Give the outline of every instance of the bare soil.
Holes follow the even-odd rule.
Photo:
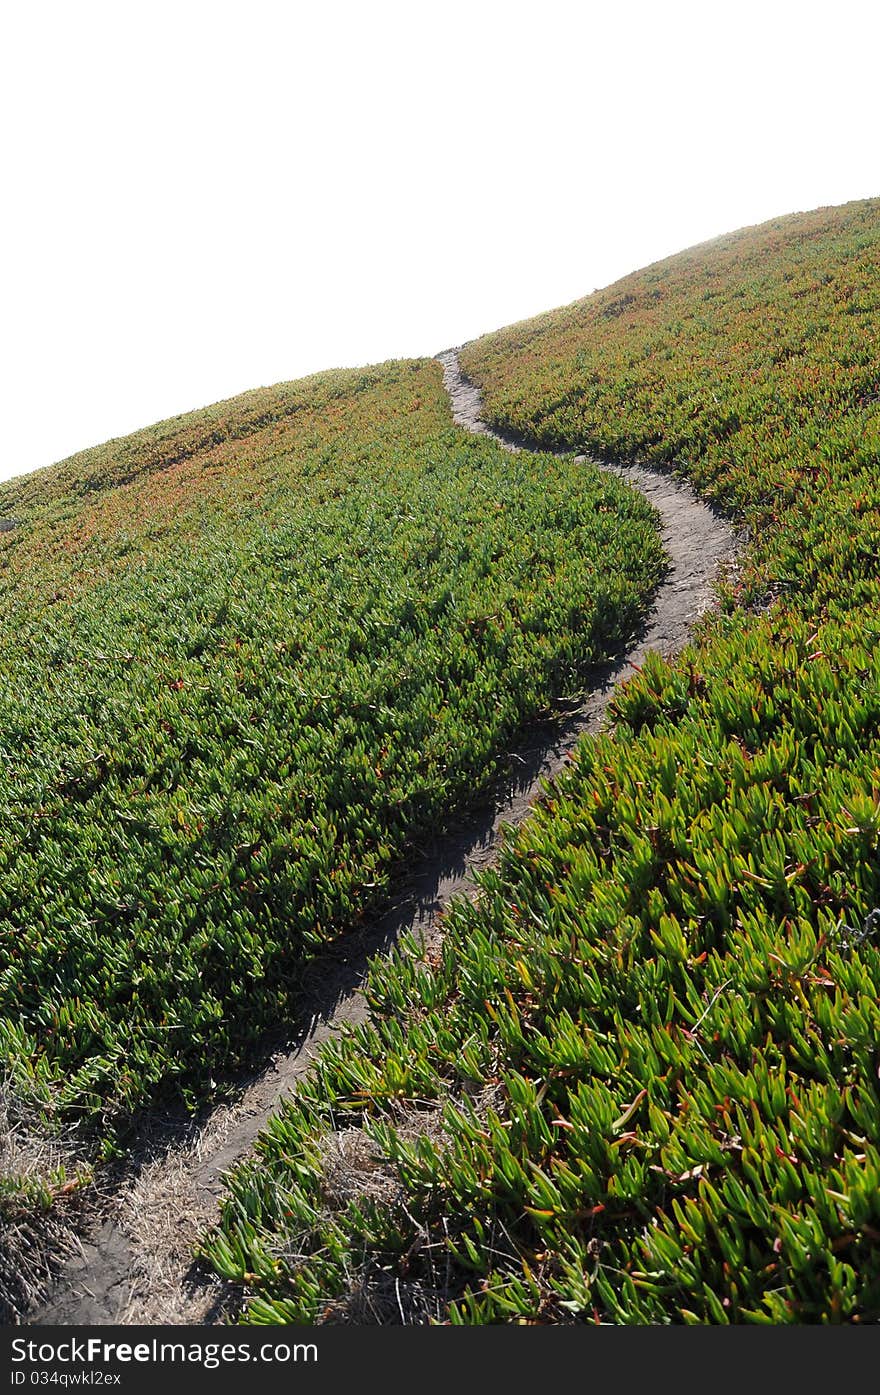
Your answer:
[[[136,1143],[125,1169],[93,1191],[89,1223],[76,1239],[76,1254],[62,1263],[51,1292],[20,1318],[28,1324],[201,1324],[221,1321],[236,1308],[235,1292],[192,1262],[196,1241],[215,1220],[226,1173],[250,1151],[256,1137],[281,1100],[294,1091],[324,1042],[367,1015],[361,987],[370,958],[387,951],[403,933],[412,932],[429,944],[441,933],[442,914],[453,896],[475,895],[478,874],[495,860],[504,826],[519,824],[568,760],[579,739],[599,729],[615,687],[653,650],[669,656],[685,644],[695,622],[713,603],[713,583],[721,566],[735,564],[735,537],[729,525],[672,475],[634,465],[606,467],[641,491],[658,510],[670,566],[642,631],[625,654],[595,672],[592,687],[582,703],[532,727],[517,748],[507,752],[492,801],[470,811],[453,830],[423,849],[399,886],[395,905],[370,928],[344,938],[337,949],[311,964],[304,983],[301,1020],[310,1024],[300,1037],[284,1040],[260,1073],[238,1082],[231,1100],[194,1121],[179,1117],[154,1118]],[[481,394],[460,371],[457,349],[439,355],[456,423],[470,431],[493,435],[509,450],[522,448],[491,431],[482,419]]]

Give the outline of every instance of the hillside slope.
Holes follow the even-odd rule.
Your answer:
[[[618,696],[614,732],[582,745],[577,765],[509,844],[478,905],[460,904],[449,918],[442,952],[425,965],[414,952],[372,975],[373,1022],[325,1053],[320,1073],[266,1130],[257,1160],[234,1175],[222,1225],[205,1247],[218,1271],[243,1284],[249,1322],[442,1319],[454,1322],[861,1322],[880,1314],[880,1101],[878,1092],[880,844],[880,478],[877,467],[880,420],[880,201],[781,219],[685,252],[573,306],[487,337],[462,353],[496,424],[538,444],[644,457],[684,470],[699,488],[749,526],[752,542],[743,572],[696,645],[671,664],[652,659]]]
[[[638,494],[596,470],[547,455],[527,463],[453,428],[437,362],[417,361],[326,375],[251,393],[112,443],[0,487],[0,516],[15,524],[0,534],[0,1061],[17,1119],[23,1099],[50,1121],[91,1123],[97,1140],[117,1145],[133,1114],[156,1101],[197,1103],[262,1044],[269,1029],[295,1030],[294,1000],[304,964],[383,904],[413,846],[486,788],[513,733],[564,695],[579,693],[592,665],[618,649],[638,624],[665,564],[652,510]],[[0,1210],[16,1226],[21,1206],[43,1206],[68,1187],[63,1173],[25,1178],[0,1177]]]

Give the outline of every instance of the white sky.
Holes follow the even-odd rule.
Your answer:
[[[723,2],[500,0],[309,0],[111,0],[7,0],[0,23],[3,218],[0,479],[165,417],[255,387],[330,367],[433,352],[581,295],[694,242],[773,215],[880,194],[877,64],[880,10],[873,0]]]

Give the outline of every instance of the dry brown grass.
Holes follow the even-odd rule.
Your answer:
[[[128,1295],[118,1321],[146,1325],[200,1324],[219,1321],[226,1304],[227,1287],[193,1261],[197,1245],[207,1226],[216,1221],[217,1191],[200,1185],[201,1166],[224,1143],[237,1121],[237,1108],[220,1106],[212,1112],[206,1124],[182,1141],[172,1141],[142,1166],[122,1195],[118,1215],[119,1225],[130,1243]]]
[[[37,1110],[26,1104],[5,1080],[0,1083],[0,1322],[7,1326],[19,1323],[30,1305],[43,1297],[60,1262],[78,1248],[74,1225],[80,1210],[80,1195],[89,1174],[70,1139],[51,1138],[40,1124]]]
[[[437,1273],[426,1250],[428,1235],[415,1223],[418,1236],[410,1257],[419,1259],[418,1274],[402,1277],[387,1271],[377,1256],[365,1253],[350,1277],[347,1293],[328,1302],[320,1320],[327,1324],[356,1325],[422,1325],[442,1317],[449,1294],[449,1275],[446,1265]],[[404,1209],[405,1191],[395,1169],[362,1128],[351,1128],[328,1133],[323,1141],[322,1156],[324,1192],[328,1214],[342,1212],[351,1202],[370,1201],[391,1210]],[[397,1121],[398,1131],[409,1140],[428,1134],[439,1144],[444,1137],[439,1109],[402,1114]]]
[[[362,1128],[349,1128],[326,1133],[321,1150],[326,1216],[342,1213],[352,1202],[371,1202],[402,1214],[414,1238],[407,1255],[390,1270],[379,1255],[365,1251],[351,1272],[346,1293],[329,1301],[319,1319],[321,1323],[351,1325],[423,1325],[446,1320],[449,1304],[459,1293],[462,1276],[454,1272],[447,1244],[432,1238],[427,1229],[406,1208],[407,1193],[394,1166]],[[449,1142],[440,1101],[430,1105],[398,1104],[394,1112],[394,1126],[401,1140],[410,1144],[426,1137],[435,1148],[444,1149]],[[479,1117],[498,1104],[498,1087],[490,1086],[472,1095],[469,1104]],[[295,1239],[285,1257],[295,1262]]]

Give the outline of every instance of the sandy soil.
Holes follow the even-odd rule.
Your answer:
[[[299,1040],[288,1040],[257,1076],[239,1082],[235,1098],[196,1122],[170,1118],[156,1119],[138,1141],[126,1172],[94,1198],[89,1230],[80,1236],[77,1253],[63,1267],[50,1295],[22,1319],[31,1324],[195,1324],[221,1321],[234,1305],[233,1291],[192,1264],[195,1242],[215,1218],[226,1172],[247,1154],[265,1121],[310,1065],[323,1042],[366,1015],[361,985],[370,957],[387,951],[403,932],[416,932],[428,943],[439,933],[443,911],[452,896],[474,894],[477,874],[495,858],[503,825],[518,824],[566,762],[580,737],[599,728],[615,687],[652,649],[668,656],[683,646],[696,619],[713,603],[713,581],[720,565],[734,563],[736,540],[728,524],[671,475],[636,466],[606,467],[640,490],[661,513],[663,539],[671,564],[643,630],[628,652],[596,673],[591,693],[576,711],[560,709],[560,720],[532,728],[518,748],[509,752],[491,804],[470,812],[454,832],[426,847],[390,911],[370,929],[346,938],[337,951],[310,966],[300,1019],[310,1024]],[[480,392],[460,373],[457,349],[439,355],[456,423],[471,431],[494,435],[482,420]],[[495,436],[509,449],[520,449],[517,443]]]

